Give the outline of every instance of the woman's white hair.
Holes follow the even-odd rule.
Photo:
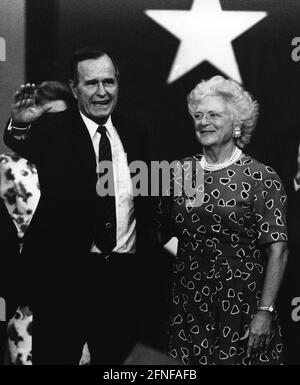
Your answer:
[[[187,97],[189,111],[192,115],[199,103],[207,96],[221,96],[229,105],[229,107],[233,114],[233,121],[234,127],[239,127],[241,131],[241,136],[236,139],[236,144],[241,148],[248,144],[257,122],[258,112],[259,107],[257,101],[253,100],[253,99],[249,92],[245,91],[237,82],[220,76],[215,76],[207,80],[203,80],[191,91]]]

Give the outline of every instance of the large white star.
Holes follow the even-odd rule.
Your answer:
[[[186,11],[172,10],[146,10],[145,13],[151,18],[178,38],[181,42],[171,69],[168,79],[168,83],[173,82],[188,72],[199,64],[206,60],[216,67],[229,77],[241,83],[241,77],[231,42],[237,37],[267,16],[267,12],[233,11],[223,11],[220,4],[219,0],[194,0],[191,10]]]

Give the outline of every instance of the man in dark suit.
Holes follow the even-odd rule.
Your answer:
[[[83,343],[87,340],[93,364],[121,364],[138,338],[139,323],[143,304],[147,299],[145,289],[151,252],[152,232],[148,230],[151,207],[148,197],[134,197],[129,166],[133,160],[149,161],[147,134],[138,123],[112,115],[117,103],[119,88],[119,72],[111,56],[100,49],[85,48],[76,52],[71,63],[72,78],[70,85],[77,104],[66,111],[55,114],[46,114],[47,107],[34,105],[35,84],[25,84],[15,93],[10,120],[4,135],[4,142],[19,154],[36,164],[40,180],[41,198],[24,241],[21,272],[27,275],[31,286],[23,293],[25,302],[32,304],[34,313],[33,364],[78,364]],[[113,190],[112,196],[100,196],[102,175],[98,167],[104,159],[112,163],[109,183]]]

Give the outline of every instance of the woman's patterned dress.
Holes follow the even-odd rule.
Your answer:
[[[204,173],[204,190],[201,205],[193,207],[189,198],[183,195],[174,196],[174,186],[188,182],[195,188],[195,175],[203,170],[199,165],[200,156],[184,159],[174,172],[171,196],[163,198],[159,208],[158,219],[161,233],[168,232],[179,239],[177,255],[173,263],[172,286],[170,292],[169,355],[185,364],[195,365],[204,364],[281,364],[283,347],[280,328],[276,311],[273,319],[271,340],[266,351],[257,349],[256,354],[250,360],[246,354],[248,326],[260,300],[267,260],[263,247],[272,242],[287,241],[285,211],[287,198],[280,179],[274,170],[245,155],[235,163],[222,170]]]

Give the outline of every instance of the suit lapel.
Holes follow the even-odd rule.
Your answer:
[[[92,141],[89,133],[87,128],[84,123],[80,115],[79,110],[74,108],[74,110],[70,111],[69,118],[69,122],[71,130],[70,141],[74,155],[76,158],[75,164],[80,165],[80,170],[84,170],[86,176],[93,179],[96,184],[96,163],[95,154]]]
[[[143,160],[143,151],[144,149],[139,146],[139,137],[137,129],[132,122],[128,121],[125,119],[118,116],[113,116],[112,119],[113,124],[117,131],[123,145],[125,153],[127,154],[128,164],[135,160]]]
[[[72,152],[76,160],[75,164],[80,165],[80,170],[83,170],[89,177],[94,179],[96,184],[96,166],[95,153],[90,135],[80,115],[78,108],[71,108],[68,112],[67,124],[70,129],[70,146],[72,146]],[[112,119],[113,124],[117,131],[127,155],[128,165],[135,160],[143,160],[145,157],[145,150],[141,144],[140,146],[141,141],[140,134],[134,124],[121,117],[113,116]]]

